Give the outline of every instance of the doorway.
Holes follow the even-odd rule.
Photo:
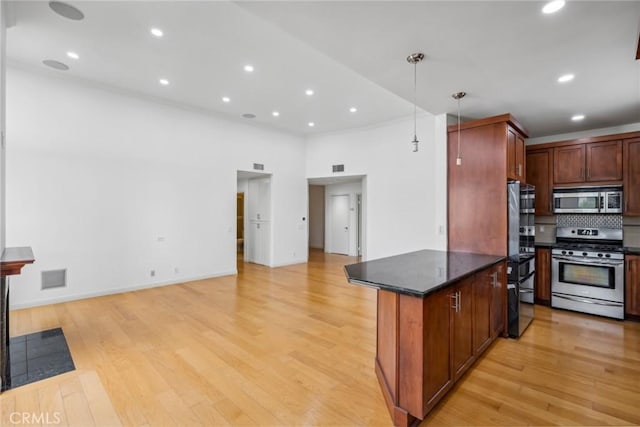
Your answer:
[[[271,191],[271,174],[243,171],[237,171],[237,191],[236,222],[237,226],[236,239],[236,258],[239,263],[248,262],[270,266],[272,262],[272,251],[271,230],[272,226]]]
[[[329,252],[338,254],[349,255],[349,222],[349,212],[350,198],[348,194],[343,195],[330,195],[330,207],[331,211],[330,220],[330,230],[331,236]]]
[[[321,250],[327,253],[342,254],[352,256],[366,256],[366,176],[360,175],[359,176],[316,178],[309,179],[309,207],[308,211],[309,221],[309,245],[310,251],[317,251]]]

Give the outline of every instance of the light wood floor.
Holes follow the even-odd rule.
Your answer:
[[[302,425],[391,425],[374,372],[375,338],[375,290],[347,284],[341,267],[355,258],[312,252],[309,264],[272,269],[252,264],[242,264],[239,275],[11,312],[11,336],[62,326],[78,370],[0,394],[1,426],[11,425],[11,413],[48,413],[50,421],[57,412],[62,425],[96,426],[233,425],[297,426]],[[640,425],[640,323],[621,322],[538,307],[537,318],[521,340],[499,339],[422,425],[434,426],[543,425]]]

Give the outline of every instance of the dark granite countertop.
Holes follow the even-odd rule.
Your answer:
[[[475,273],[507,258],[503,256],[429,250],[423,250],[345,266],[345,273],[349,282],[353,284],[363,285],[389,291],[423,297],[474,273]]]
[[[636,255],[640,255],[640,247],[626,247],[624,248],[624,252],[625,254]]]

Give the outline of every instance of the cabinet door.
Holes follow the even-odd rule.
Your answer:
[[[451,325],[452,299],[450,290],[445,290],[424,298],[424,325],[428,325],[424,327],[423,370],[423,377],[424,381],[422,401],[422,418],[442,397],[453,386],[453,371],[451,367]]]
[[[603,181],[618,181],[622,180],[622,151],[623,153],[622,140],[615,141],[599,142],[586,144],[586,181],[590,182]]]
[[[632,255],[627,255],[625,258],[625,311],[627,315],[640,316],[640,256]]]
[[[624,215],[631,216],[640,216],[640,137],[635,139],[625,140],[624,145],[624,206]]]
[[[536,271],[535,276],[535,301],[537,304],[550,305],[551,290],[550,287],[551,283],[551,250],[548,248],[536,248],[535,255],[536,255],[535,266]]]
[[[492,339],[502,335],[505,329],[506,315],[506,268],[505,263],[500,263],[492,268],[491,275],[491,287],[492,291],[491,300],[491,310],[490,314],[492,331],[491,329]]]
[[[554,148],[554,184],[571,184],[580,183],[585,181],[585,144],[580,144]]]
[[[516,153],[517,149],[516,144],[516,133],[511,129],[507,127],[507,178],[516,180],[519,179],[517,167]]]
[[[452,297],[454,305],[452,312],[452,355],[453,377],[455,381],[462,376],[474,360],[473,347],[473,321],[472,294],[473,277],[470,277],[460,282],[453,290]]]
[[[537,151],[528,151],[526,157],[526,174],[527,172],[526,182],[535,186],[535,215],[553,215],[553,205],[552,201],[553,189],[553,149],[545,149]]]
[[[515,167],[518,179],[526,182],[526,173],[525,150],[525,142],[523,138],[518,134],[516,134],[515,153]]]
[[[490,312],[491,310],[492,286],[493,269],[488,269],[475,275],[473,286],[473,315],[474,319],[473,330],[473,342],[474,354],[479,355],[491,343],[492,333],[492,328]]]

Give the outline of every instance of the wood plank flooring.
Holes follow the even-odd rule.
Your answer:
[[[59,414],[60,425],[98,426],[231,425],[287,426],[291,425],[386,426],[392,424],[374,374],[376,290],[347,284],[341,267],[357,259],[313,251],[309,263],[273,269],[253,264],[240,264],[239,275],[10,312],[13,336],[61,326],[78,370],[0,394],[0,426],[11,425],[10,413]],[[537,307],[537,318],[520,340],[499,339],[421,425],[427,426],[552,425],[640,425],[640,325]],[[41,419],[18,425],[47,425]]]

